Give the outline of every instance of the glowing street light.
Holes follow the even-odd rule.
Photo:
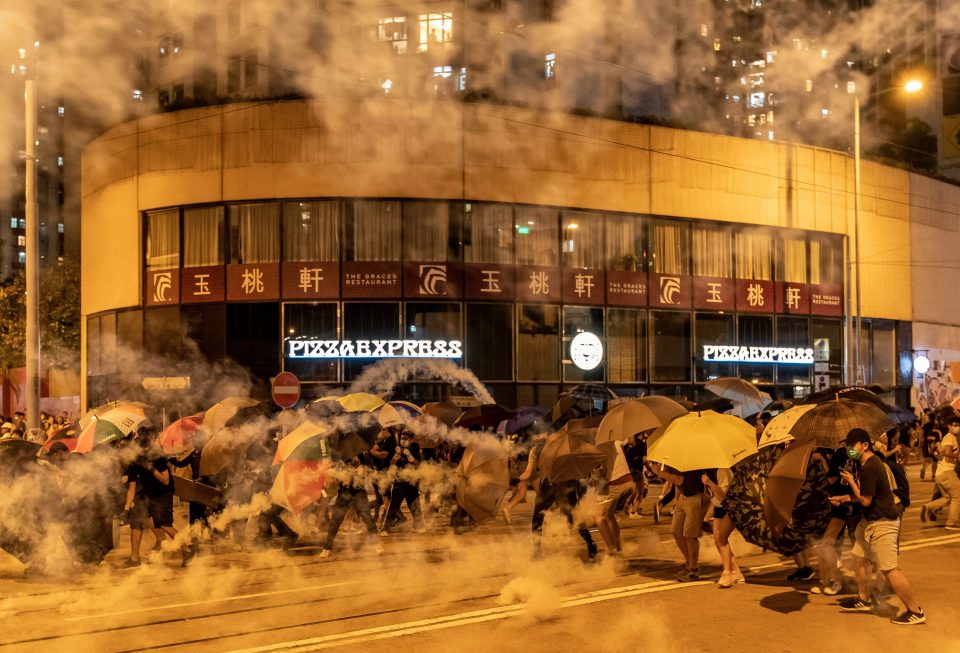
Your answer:
[[[913,94],[923,90],[924,84],[921,80],[915,79],[910,79],[904,83],[903,90],[907,93]]]

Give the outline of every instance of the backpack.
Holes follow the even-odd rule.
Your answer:
[[[887,475],[890,482],[890,486],[895,498],[895,502],[900,504],[904,509],[910,507],[910,497],[909,482],[904,467],[894,460],[887,460],[883,462],[887,469]]]

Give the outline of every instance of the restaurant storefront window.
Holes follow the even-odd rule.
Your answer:
[[[284,324],[283,335],[284,340],[301,338],[313,340],[339,340],[338,317],[338,305],[334,303],[286,303],[283,308],[283,320]],[[334,359],[326,359],[288,358],[285,347],[284,358],[284,370],[294,373],[302,382],[336,382],[339,376],[338,361]]]
[[[467,263],[511,264],[514,262],[513,246],[515,229],[513,215],[513,206],[505,204],[467,203],[464,209],[464,257]]]
[[[819,361],[828,363],[828,372],[822,373],[815,372],[815,376],[825,375],[823,386],[838,385],[842,382],[843,348],[843,324],[841,320],[833,319],[811,318],[811,338],[814,344],[814,356],[817,361],[821,350],[827,360]]]
[[[873,382],[886,386],[896,385],[897,364],[896,349],[895,323],[877,320],[873,320],[872,325],[873,344],[872,351],[873,374],[871,378]]]
[[[451,261],[460,259],[458,249],[459,235],[456,229],[452,229],[452,211],[462,205],[439,201],[405,201],[403,205],[403,229],[404,259],[410,261]]]
[[[180,267],[180,217],[178,209],[147,213],[147,231],[145,257],[147,271],[160,270]]]
[[[184,234],[184,267],[202,267],[224,264],[224,218],[223,207],[206,207],[202,208],[189,208],[184,210],[183,220]]]
[[[340,221],[344,203],[339,200],[305,202],[287,202],[283,204],[282,211],[283,239],[283,260],[287,262],[334,261],[339,260],[339,239]]]
[[[749,347],[769,347],[774,345],[773,322],[773,316],[738,315],[738,345]],[[768,364],[750,364],[740,363],[739,368],[739,377],[754,383],[763,384],[773,384],[774,365]]]
[[[691,378],[691,318],[689,312],[651,311],[651,346],[650,350],[652,381],[657,382],[667,381],[680,382],[689,382]]]
[[[552,305],[535,305],[523,304],[518,306],[517,349],[517,381],[560,381],[560,307]]]
[[[735,343],[734,315],[724,314],[699,313],[695,314],[695,340],[696,378],[697,382],[705,382],[716,378],[728,376],[735,376],[735,363],[712,363],[703,361],[703,346],[708,345],[729,345]]]
[[[774,241],[771,233],[766,230],[745,229],[737,232],[736,237],[736,276],[740,279],[761,280],[768,281],[773,279],[774,265]]]
[[[514,308],[512,304],[477,304],[471,303],[466,305],[466,335],[465,344],[466,364],[481,380],[500,381],[513,381],[514,321]]]
[[[608,380],[612,383],[642,382],[646,380],[647,372],[646,347],[647,315],[646,310],[611,308],[607,310],[607,349],[606,358],[608,370]]]
[[[659,220],[653,220],[651,224],[652,272],[659,274],[686,275],[690,274],[690,228],[688,224],[680,222]]]
[[[594,334],[602,343],[604,339],[604,317],[602,308],[572,307],[564,307],[563,312],[563,371],[564,381],[573,383],[596,381],[603,382],[608,352],[604,352],[603,361],[593,369],[587,370],[581,369],[572,361],[570,346],[574,338],[579,334],[584,332]]]
[[[778,316],[776,322],[776,342],[778,347],[803,348],[812,348],[809,319],[805,317],[794,317]],[[780,387],[779,395],[790,398],[802,396],[808,393],[811,377],[812,365],[780,364],[777,367],[777,383]]]
[[[229,240],[230,262],[235,264],[266,263],[278,262],[280,257],[280,222],[279,205],[275,203],[258,203],[254,204],[234,205],[229,207]]]
[[[515,211],[516,219],[516,262],[521,265],[546,266],[556,266],[559,260],[558,233],[558,210],[540,207],[518,206]]]
[[[606,217],[605,233],[606,243],[606,261],[608,269],[632,272],[645,270],[646,262],[645,234],[646,222],[641,216],[609,214]]]
[[[582,211],[561,211],[561,218],[563,263],[567,267],[601,269],[603,265],[604,251],[604,222],[602,214]]]
[[[396,302],[344,302],[343,307],[343,340],[353,340],[398,339],[400,335],[400,304]],[[353,381],[374,359],[343,360],[344,381]]]
[[[717,225],[695,225],[692,230],[693,254],[693,275],[701,277],[733,278],[733,235],[729,227]]]
[[[416,303],[408,302],[406,306],[405,327],[403,337],[407,339],[420,340],[450,340],[462,341],[461,324],[461,303]]]
[[[354,200],[350,205],[345,221],[344,230],[344,255],[346,261],[399,261],[401,253],[401,203],[397,201],[375,200]]]

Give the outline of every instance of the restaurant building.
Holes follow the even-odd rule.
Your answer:
[[[86,148],[83,165],[83,227],[84,402],[93,405],[150,376],[189,376],[191,342],[206,361],[231,359],[248,369],[264,393],[268,379],[284,369],[298,375],[308,397],[349,385],[371,361],[386,357],[443,358],[472,369],[503,405],[550,404],[565,387],[588,381],[604,382],[623,395],[650,393],[697,398],[705,382],[718,376],[743,376],[777,397],[794,398],[826,385],[861,380],[905,389],[911,384],[916,251],[911,246],[912,223],[947,217],[957,189],[905,172],[864,161],[860,211],[854,209],[854,161],[844,154],[790,143],[763,142],[645,125],[487,105],[378,99],[267,102],[207,107],[156,115],[116,126]],[[419,378],[401,391],[415,401],[446,397],[450,387]]]

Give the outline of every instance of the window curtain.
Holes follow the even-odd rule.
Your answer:
[[[688,249],[687,226],[683,224],[674,224],[662,222],[653,222],[652,227],[653,253],[653,272],[661,274],[687,274],[689,269],[688,264]]]
[[[473,263],[513,264],[513,240],[514,232],[513,209],[510,205],[496,204],[472,204],[468,217],[467,233],[469,240],[465,247],[465,261]]]
[[[450,224],[450,206],[448,202],[436,201],[409,201],[403,203],[404,253],[405,260],[418,261],[444,261],[448,260]]]
[[[816,285],[823,284],[838,285],[842,284],[843,272],[842,248],[839,238],[823,237],[810,237],[810,283]]]
[[[252,263],[267,263],[279,261],[280,250],[279,205],[275,203],[259,203],[230,206],[231,250],[231,262],[247,264]]]
[[[179,213],[176,209],[148,214],[147,221],[146,266],[148,270],[154,270],[178,267],[180,250],[179,235]]]
[[[561,211],[561,219],[564,259],[564,264],[570,267],[587,268],[601,268],[603,264],[603,218],[602,214],[578,211]]]
[[[517,207],[517,240],[516,244],[517,256],[517,263],[523,265],[554,266],[558,265],[559,258],[558,245],[558,212],[551,209],[539,207]]]
[[[806,238],[785,238],[783,241],[783,281],[797,283],[806,283],[807,279],[807,263]]]
[[[354,202],[350,223],[351,229],[349,237],[350,260],[359,261],[400,261],[401,246],[401,203],[397,201],[358,200]]]
[[[642,270],[643,260],[643,236],[646,222],[636,216],[614,215],[606,215],[606,256],[608,267],[614,269],[632,271]]]
[[[693,258],[693,272],[695,276],[714,277],[724,277],[728,278],[733,276],[733,238],[730,230],[717,226],[695,226],[692,234]]]
[[[343,203],[339,200],[311,202],[284,202],[282,212],[284,261],[292,262],[315,261],[336,261],[339,257],[339,223]]]
[[[737,277],[741,279],[772,280],[773,244],[773,239],[771,233],[756,231],[741,231],[736,234],[737,252]]]
[[[219,265],[224,264],[223,247],[223,207],[218,207],[184,209],[184,267],[193,267]]]

